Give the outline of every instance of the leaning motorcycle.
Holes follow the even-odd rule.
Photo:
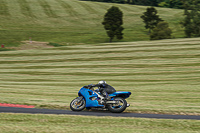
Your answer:
[[[123,112],[126,108],[130,106],[130,104],[127,104],[127,101],[125,99],[129,97],[131,94],[131,92],[118,91],[108,95],[109,100],[107,99],[106,101],[104,98],[100,93],[98,89],[94,90],[94,86],[93,88],[92,85],[87,85],[89,86],[84,86],[79,90],[78,95],[79,97],[76,98],[71,101],[70,106],[71,110],[74,111],[81,111],[86,108],[88,109],[93,108],[98,108],[107,109],[111,112],[115,113],[119,113]]]

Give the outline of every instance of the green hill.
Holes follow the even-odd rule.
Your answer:
[[[140,17],[144,11],[145,13],[146,7],[144,6],[139,6],[123,4],[105,3],[84,1],[74,0],[12,0],[12,3],[8,0],[0,0],[0,39],[1,37],[0,44],[6,44],[6,46],[13,46],[18,44],[22,41],[29,40],[30,38],[35,41],[53,42],[60,43],[65,45],[75,43],[95,43],[108,42],[109,40],[101,23],[103,21],[103,17],[107,10],[109,8],[113,5],[117,6],[123,11],[124,15],[124,39],[121,41],[127,41],[148,40],[149,38],[147,34],[148,31],[144,28],[144,25]],[[179,23],[182,18],[183,10],[176,9],[160,8],[156,8],[161,18],[168,22],[170,27],[173,31],[173,36],[177,38],[184,36],[183,30],[179,24]]]
[[[93,83],[98,83],[99,80],[105,80],[119,91],[131,91],[132,94],[128,101],[131,105],[128,109],[129,111],[138,112],[165,113],[200,114],[200,109],[199,105],[200,101],[199,97],[200,93],[200,77],[200,64],[199,62],[200,38],[193,38],[189,39],[178,39],[154,41],[124,42],[108,44],[92,44],[65,46],[56,48],[52,48],[37,50],[23,50],[4,52],[0,52],[0,103],[30,104],[37,105],[37,107],[42,107],[46,106],[59,108],[69,106],[70,101],[77,96],[77,92],[82,86]]]

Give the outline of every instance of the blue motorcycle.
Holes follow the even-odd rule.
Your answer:
[[[108,97],[106,101],[97,88],[95,91],[93,86],[92,88],[92,85],[88,85],[81,88],[78,93],[78,97],[72,100],[70,104],[70,107],[72,111],[81,111],[86,108],[88,109],[93,108],[98,108],[107,109],[111,112],[115,113],[119,113],[123,112],[126,108],[130,106],[130,104],[127,104],[127,101],[125,99],[129,97],[131,94],[131,92],[118,91],[111,94],[108,94]]]

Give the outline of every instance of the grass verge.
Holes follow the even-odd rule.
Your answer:
[[[124,132],[147,133],[183,133],[181,132],[188,133],[197,133],[200,129],[199,125],[200,121],[196,120],[174,120],[154,119],[150,119],[128,118],[124,118],[120,117],[116,118],[112,117],[99,117],[81,116],[59,115],[46,115],[34,114],[36,115],[30,114],[12,114],[0,113],[0,126],[1,132],[8,133],[16,133],[35,132],[39,133],[54,132],[58,133],[73,132],[73,133],[84,132],[90,133],[97,132],[104,132],[108,133],[112,132],[119,133]]]

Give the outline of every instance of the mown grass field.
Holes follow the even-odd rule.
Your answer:
[[[119,7],[122,11],[124,15],[124,39],[121,41],[128,41],[149,40],[148,30],[145,29],[141,17],[142,13],[145,12],[147,7],[143,6],[139,6],[124,4],[105,3],[74,0],[12,0],[12,3],[8,0],[0,0],[0,40],[0,44],[5,44],[6,47],[19,45],[23,41],[31,39],[35,41],[39,41],[59,43],[64,45],[76,43],[98,43],[109,42],[109,38],[107,36],[102,24],[103,19],[104,15],[111,6],[115,6]],[[178,9],[160,8],[156,8],[161,18],[169,23],[169,25],[173,32],[173,37],[177,38],[184,37],[183,29],[180,25],[180,22],[183,18],[183,10]]]
[[[131,105],[126,111],[130,112],[145,113],[184,114],[200,115],[199,99],[200,63],[199,53],[200,47],[200,38],[166,40],[156,41],[143,41],[149,39],[147,32],[140,18],[141,14],[145,11],[146,7],[140,6],[115,4],[111,3],[102,3],[73,0],[11,0],[0,0],[0,44],[5,44],[6,47],[15,46],[30,38],[34,41],[54,42],[68,46],[54,48],[31,50],[3,51],[0,47],[0,103],[8,103],[34,105],[41,108],[56,108],[69,109],[69,104],[77,95],[78,90],[83,86],[92,83],[98,83],[99,80],[105,80],[119,91],[132,91],[131,97],[127,100]],[[0,132],[8,133],[13,132],[88,132],[117,132],[166,133],[191,133],[195,133],[199,132],[199,121],[191,120],[168,120],[129,118],[95,117],[85,116],[51,115],[10,114],[1,113],[0,116]],[[103,17],[106,12],[113,5],[117,6],[124,12],[124,39],[120,43],[105,44],[101,43],[109,41],[101,24]],[[168,22],[175,38],[184,37],[183,30],[179,24],[182,18],[183,10],[162,8],[156,8],[161,18]],[[144,40],[137,42],[130,41]]]
[[[14,114],[0,114],[0,126],[1,132],[6,133],[33,133],[31,132],[38,133],[64,133],[68,132],[77,133],[98,133],[102,132],[107,133],[113,132],[116,133],[120,133],[124,132],[129,133],[198,133],[200,129],[198,120],[173,120],[151,119],[126,118],[118,117],[119,118],[107,117],[99,117],[81,116],[55,115],[48,115]]]
[[[180,39],[152,41],[126,42],[122,43],[75,45],[37,50],[24,50],[0,52],[0,102],[3,103],[26,104],[36,105],[38,107],[61,108],[69,108],[70,101],[77,96],[77,93],[82,86],[93,83],[96,84],[100,80],[106,80],[108,84],[112,85],[119,91],[131,91],[132,94],[128,101],[131,105],[126,111],[148,113],[192,114],[200,114],[199,98],[200,94],[200,77],[200,65],[199,60],[200,38],[192,38],[190,39]]]

